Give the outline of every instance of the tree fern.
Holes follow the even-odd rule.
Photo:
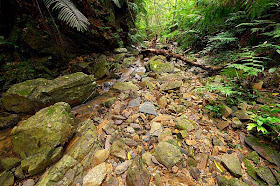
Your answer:
[[[58,11],[58,19],[59,19],[67,23],[70,27],[75,28],[79,31],[83,31],[82,32],[88,29],[88,25],[90,24],[88,20],[76,7],[70,0],[43,0],[47,7],[48,8],[52,9],[54,11]]]

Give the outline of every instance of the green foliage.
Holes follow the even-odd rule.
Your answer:
[[[76,7],[70,0],[43,0],[43,1],[49,9],[51,9],[58,12],[58,19],[59,19],[67,23],[70,27],[75,28],[79,31],[81,31],[82,32],[87,30],[88,29],[88,25],[90,24],[88,20]]]
[[[212,112],[214,117],[217,118],[218,118],[222,117],[221,110],[220,112],[221,108],[221,105],[208,105],[204,108]]]

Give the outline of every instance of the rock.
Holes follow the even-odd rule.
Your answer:
[[[128,91],[128,90],[132,90],[137,91],[139,88],[131,82],[117,82],[113,85],[113,89],[115,89],[121,92]]]
[[[115,97],[108,97],[106,98],[105,98],[102,104],[103,105],[108,108],[110,108],[117,100],[117,98]]]
[[[112,176],[108,179],[108,181],[104,183],[104,186],[119,186],[119,181],[116,177]]]
[[[182,81],[173,81],[165,83],[160,86],[160,89],[164,91],[169,90],[176,89],[181,87],[183,83]]]
[[[253,84],[252,88],[256,90],[262,90],[262,86],[264,82],[263,81],[259,81],[258,83]]]
[[[247,155],[246,158],[253,161],[255,164],[259,164],[260,162],[260,158],[256,151],[253,151]]]
[[[139,112],[141,112],[149,114],[156,115],[157,117],[156,109],[155,111],[155,106],[150,102],[146,102],[142,104],[141,104],[139,108]]]
[[[132,139],[128,138],[123,138],[123,142],[130,147],[135,147],[139,144],[137,142]]]
[[[162,58],[158,56],[156,56],[152,57],[148,62],[149,66],[149,69],[155,72],[156,73],[164,73],[173,72],[174,70],[174,65],[170,63],[165,63],[163,59]]]
[[[156,122],[152,122],[151,125],[150,134],[151,136],[155,136],[158,137],[161,133],[163,129],[162,130],[162,126],[161,123]]]
[[[91,76],[80,72],[68,75],[59,77],[53,80],[49,80],[41,78],[27,81],[21,83],[15,84],[11,87],[3,95],[3,105],[6,110],[15,112],[20,113],[20,112],[33,114],[40,109],[51,105],[58,102],[66,102],[73,106],[83,103],[87,98],[92,97],[96,95],[96,83],[93,76]]]
[[[144,152],[146,153],[142,154],[142,158],[147,165],[150,166],[153,164],[152,159],[152,154],[149,152]]]
[[[221,175],[217,177],[217,182],[218,186],[249,186],[249,185],[241,181],[236,178],[233,178],[229,180],[224,176],[221,176]]]
[[[93,74],[96,79],[101,79],[106,76],[109,75],[109,64],[106,59],[106,56],[104,56],[102,60],[102,57],[100,57],[101,59],[100,58],[96,64],[94,64],[94,65],[90,70],[90,74]]]
[[[0,113],[0,130],[13,127],[17,124],[20,119],[19,115],[15,114],[2,113],[1,115]]]
[[[94,163],[98,165],[99,164],[103,163],[104,162],[108,159],[109,155],[109,150],[107,149],[103,149],[101,150],[97,150],[94,155],[93,159]]]
[[[116,170],[116,174],[119,175],[125,172],[128,168],[132,162],[131,160],[128,160],[124,162],[117,166],[115,172]]]
[[[124,58],[122,65],[122,66],[126,68],[126,67],[130,67],[129,66],[134,64],[136,60],[136,58],[134,57],[127,57],[129,58]]]
[[[25,178],[23,171],[21,166],[19,166],[15,168],[15,170],[14,174],[17,179],[21,180]]]
[[[160,82],[178,81],[181,81],[185,79],[184,75],[179,73],[175,73],[169,74],[170,73],[166,73],[164,74],[160,74],[162,75],[157,78]]]
[[[181,136],[183,139],[186,138],[189,134],[187,130],[180,130],[179,132]],[[187,145],[192,145],[196,144],[195,140],[186,140]],[[191,143],[188,143],[189,142]]]
[[[62,153],[62,148],[58,146],[64,145],[70,138],[73,133],[73,129],[74,121],[70,113],[71,108],[69,104],[61,102],[51,106],[43,109],[38,112],[33,116],[24,121],[23,121],[21,125],[14,128],[11,133],[12,135],[13,151],[17,154],[23,159],[21,163],[24,170],[28,170],[29,174],[32,175],[36,174],[44,170],[48,165],[52,164],[55,160],[57,161]]]
[[[172,133],[171,129],[167,128],[165,129],[164,129],[162,133],[158,136],[158,140],[159,142],[162,141],[169,141],[167,140],[174,138],[172,137]]]
[[[271,163],[273,163],[279,167],[280,165],[280,156],[279,152],[278,152],[271,147],[267,144],[260,142],[261,140],[257,139],[259,138],[251,137],[246,137],[245,139],[245,143],[249,145],[252,148],[260,155],[264,158],[268,160]]]
[[[0,185],[3,186],[13,186],[14,184],[14,176],[12,172],[8,171],[3,171],[5,172],[0,173]]]
[[[239,178],[240,177],[242,177],[241,166],[241,164],[237,156],[236,156],[232,154],[224,154],[221,159],[221,160],[223,164],[229,171],[232,175]]]
[[[197,129],[196,123],[191,120],[187,119],[186,116],[182,115],[181,117],[177,118],[176,117],[175,124],[176,122],[176,127],[181,130],[187,130],[189,132],[195,129],[196,127]]]
[[[222,116],[226,118],[229,117],[232,113],[232,109],[227,106],[228,105],[223,105],[220,110],[222,115],[224,115]]]
[[[190,167],[190,174],[195,180],[199,180],[200,176],[200,172],[198,168],[196,167]]]
[[[118,53],[127,53],[129,51],[125,48],[117,48],[113,50],[115,51],[113,52]]]
[[[106,164],[104,163],[103,163],[94,167],[93,169],[89,170],[89,171],[83,179],[83,185],[86,186],[98,186],[102,184],[107,174]]]
[[[165,142],[160,142],[156,148],[155,151],[155,156],[157,160],[168,168],[170,168],[174,166],[175,164],[179,163],[182,159],[182,155],[179,149],[175,146],[169,143]]]
[[[161,108],[165,108],[167,105],[167,98],[164,96],[162,96],[158,101],[158,106]]]
[[[237,119],[238,118],[240,120],[249,120],[252,118],[248,115],[247,111],[241,110],[236,110],[238,111],[234,112],[234,117],[235,115]]]
[[[139,97],[135,99],[134,99],[129,102],[129,106],[133,107],[138,106],[140,106],[140,102],[141,98]]]
[[[123,141],[119,140],[115,141],[114,141],[111,147],[111,149],[110,154],[122,160],[123,162],[126,158],[126,151],[127,147],[125,143]]]
[[[6,157],[8,158],[4,158],[0,160],[2,166],[5,170],[10,169],[17,166],[19,164],[21,160],[18,158]]]
[[[136,132],[135,131],[133,127],[130,126],[126,128],[126,130],[127,132],[132,134]]]
[[[246,168],[248,175],[252,178],[254,179],[252,180],[256,180],[257,183],[258,181],[259,185],[264,185],[266,184],[257,176],[257,170],[247,159],[243,159],[243,161],[247,169]]]
[[[232,120],[232,127],[236,129],[241,129],[243,126],[242,122],[236,117],[235,116]]]
[[[128,186],[148,186],[150,185],[150,181],[151,177],[148,171],[145,167],[143,163],[141,158],[137,157],[136,157],[131,164],[128,169],[126,177],[126,182]]]
[[[224,121],[222,120],[218,122],[216,126],[221,130],[223,130],[229,126],[229,122],[228,121]]]
[[[277,185],[278,182],[277,181],[273,174],[268,167],[259,167],[257,170],[257,175],[269,185]]]
[[[22,186],[34,186],[35,185],[35,181],[32,179],[27,179],[29,180],[24,181]]]

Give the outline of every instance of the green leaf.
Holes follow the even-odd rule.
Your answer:
[[[255,123],[251,123],[247,125],[247,130],[249,131],[253,129],[253,128],[257,126]]]
[[[270,68],[269,71],[269,73],[273,73],[278,69],[276,68]],[[278,51],[280,52],[280,50]],[[280,53],[279,53],[279,54],[280,54]]]

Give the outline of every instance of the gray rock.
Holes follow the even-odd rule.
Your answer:
[[[129,66],[134,64],[136,60],[136,58],[134,57],[127,57],[129,58],[124,58],[122,65],[124,67],[129,67]]]
[[[161,133],[163,129],[162,130],[162,126],[161,123],[156,122],[152,122],[151,125],[150,134],[151,136],[155,136],[158,137]]]
[[[237,156],[236,156],[232,154],[224,154],[221,159],[221,160],[223,164],[229,171],[232,175],[239,178],[240,177],[242,177],[241,166],[241,164]]]
[[[183,84],[183,82],[181,81],[170,81],[172,82],[167,82],[161,85],[160,88],[162,90],[167,91],[165,90],[170,90],[180,88]]]
[[[189,132],[195,129],[196,127],[197,129],[197,127],[194,121],[187,119],[187,117],[183,115],[181,117],[177,118],[176,117],[175,124],[176,122],[176,127],[181,130],[187,130]]]
[[[105,184],[104,182],[104,186],[119,186],[119,181],[116,177],[112,176],[111,176]]]
[[[123,162],[126,158],[126,151],[127,147],[125,143],[124,142],[120,140],[115,140],[117,141],[114,141],[111,147],[111,152],[110,150],[111,155],[112,155],[122,160]]]
[[[25,183],[24,181],[22,186],[34,186],[35,185],[35,181],[33,179],[30,179],[26,180]]]
[[[220,121],[219,121],[216,126],[221,130],[223,130],[229,126],[229,122],[227,121],[222,121],[224,120]]]
[[[129,102],[129,106],[133,107],[138,106],[140,106],[140,100],[141,100],[139,96],[138,98],[134,99]]]
[[[17,166],[20,162],[21,160],[19,158],[7,157],[8,158],[4,158],[0,160],[2,166],[5,170],[10,169]]]
[[[165,129],[164,129],[162,133],[158,136],[158,140],[159,142],[162,141],[167,141],[168,139],[172,139],[172,133],[171,129],[167,128]]]
[[[180,149],[173,145],[169,143],[165,142],[160,142],[156,148],[155,151],[155,156],[157,160],[168,168],[170,168],[181,161],[182,159],[182,155],[180,151]]]
[[[237,119],[238,118],[240,120],[249,120],[252,118],[248,115],[247,111],[241,110],[236,110],[238,111],[234,112],[234,117],[235,115]]]
[[[115,89],[121,92],[132,90],[137,91],[139,88],[131,82],[117,82],[113,85],[113,89]]]
[[[269,185],[277,185],[278,182],[277,181],[273,174],[268,167],[259,167],[257,170],[257,175]]]
[[[155,72],[156,73],[164,73],[173,72],[174,70],[174,66],[173,64],[164,62],[166,60],[160,56],[156,56],[152,57],[148,62],[147,61],[149,69]]]
[[[98,186],[102,184],[107,174],[106,164],[104,163],[103,163],[94,167],[93,169],[89,170],[89,171],[83,179],[83,185],[86,186]]]
[[[153,164],[152,159],[152,154],[149,152],[144,152],[146,153],[142,154],[142,158],[146,164],[150,166],[151,165]]]
[[[117,166],[115,170],[116,174],[119,175],[125,172],[128,168],[132,162],[131,160],[128,160],[124,162]]]
[[[222,175],[218,176],[216,180],[217,180],[217,182],[218,186],[249,186],[249,185],[236,178],[233,178],[229,180],[224,176],[220,176]]]
[[[143,103],[141,106],[140,104],[139,111],[141,112],[149,114],[156,115],[157,117],[156,109],[155,111],[155,106],[150,102],[147,102]]]
[[[97,150],[95,153],[93,159],[94,157],[94,161],[96,164],[100,164],[104,162],[108,159],[109,155],[109,150],[107,149],[100,149],[102,150]]]
[[[14,85],[8,89],[8,91],[3,94],[3,105],[6,110],[11,111],[18,113],[22,112],[25,113],[34,113],[42,108],[46,107],[58,102],[66,102],[73,106],[80,104],[88,98],[96,95],[96,84],[94,76],[85,74],[81,72],[68,75],[59,77],[53,80],[49,80],[41,78],[27,81]]]
[[[149,186],[151,177],[147,169],[145,168],[144,163],[143,163],[141,158],[137,157],[136,157],[131,164],[128,169],[126,177],[126,182],[128,186]]]
[[[135,129],[134,131],[133,127],[130,126],[126,128],[127,132],[132,134],[135,133]]]

